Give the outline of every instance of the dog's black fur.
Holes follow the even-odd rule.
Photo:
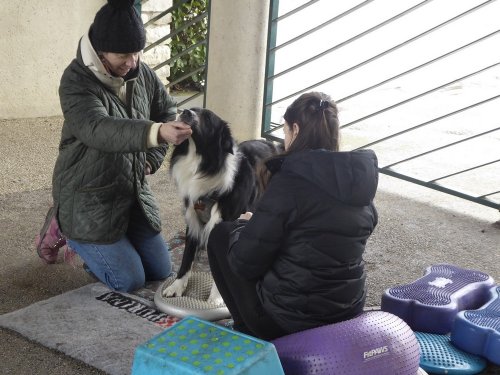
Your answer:
[[[208,109],[193,108],[182,112],[180,116],[181,120],[191,125],[192,136],[174,149],[171,160],[171,173],[184,203],[186,226],[186,243],[181,265],[178,271],[177,279],[188,278],[196,253],[205,248],[209,233],[218,222],[235,220],[243,213],[253,210],[261,194],[256,173],[258,167],[266,159],[278,153],[281,149],[271,142],[260,140],[245,141],[238,145],[232,136],[228,123]],[[184,292],[188,280],[184,280],[182,290],[167,292],[167,295],[178,295]]]

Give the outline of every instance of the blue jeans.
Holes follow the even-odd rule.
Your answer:
[[[171,274],[172,264],[168,246],[161,235],[150,227],[142,213],[135,212],[131,216],[128,229],[125,236],[115,243],[109,244],[103,244],[83,243],[68,239],[68,244],[83,260],[95,276],[113,290],[129,292],[143,287],[146,281],[154,281],[167,278]]]

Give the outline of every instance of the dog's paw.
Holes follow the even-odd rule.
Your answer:
[[[207,301],[210,305],[217,306],[219,306],[224,305],[224,301],[220,295],[217,297],[211,297],[210,295]]]
[[[207,300],[208,303],[215,306],[224,305],[224,303],[223,299],[218,290],[215,283],[213,283],[212,286],[210,294]]]
[[[165,297],[172,297],[176,296],[178,297],[182,296],[186,289],[187,285],[187,280],[183,280],[183,278],[179,279],[177,279],[169,286],[162,291],[162,296]]]

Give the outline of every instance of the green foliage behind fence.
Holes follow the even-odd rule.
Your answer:
[[[172,37],[171,48],[171,56],[176,56],[191,46],[207,38],[208,20],[206,16],[204,18]],[[201,67],[205,66],[207,50],[206,44],[202,44],[190,52],[173,61],[171,66],[170,77],[171,82],[175,81],[185,75]],[[183,0],[174,0],[173,4],[176,8],[172,12],[172,21],[171,26],[172,32],[181,28],[185,24],[200,14],[206,11],[208,0],[194,0],[185,2],[182,5]],[[193,90],[200,90],[204,87],[205,81],[205,68],[191,75],[174,86],[174,90],[182,90],[186,89]]]

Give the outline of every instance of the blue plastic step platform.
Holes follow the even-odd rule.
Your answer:
[[[270,343],[223,327],[195,317],[186,317],[181,321],[136,348],[132,369],[132,375],[153,375],[202,374],[225,375],[241,374],[250,375],[275,374],[280,375],[284,373],[274,345]]]
[[[382,294],[381,310],[391,313],[400,317],[415,331],[442,334],[450,333],[455,317],[459,311],[469,309],[476,309],[483,305],[489,298],[489,289],[495,284],[492,277],[480,271],[465,269],[446,264],[437,264],[427,268],[424,276],[412,283],[389,288]]]
[[[486,368],[487,364],[486,360],[478,356],[464,352],[453,346],[448,335],[442,335],[419,332],[414,332],[420,347],[420,367],[431,374],[467,375],[478,374]]]
[[[488,302],[480,308],[476,310],[469,310],[463,311],[458,314],[453,326],[451,333],[451,342],[456,346],[464,351],[482,356],[495,364],[500,365],[500,285],[490,289],[490,298]]]

